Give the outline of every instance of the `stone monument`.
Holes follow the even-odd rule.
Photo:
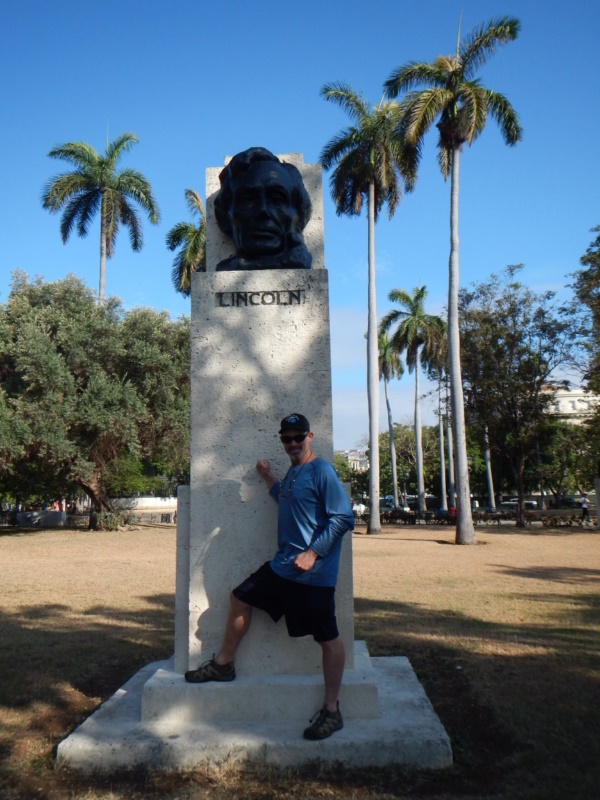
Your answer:
[[[279,419],[296,410],[309,418],[314,435],[313,452],[332,462],[333,458],[328,276],[324,266],[321,167],[304,163],[300,154],[276,156],[263,148],[251,148],[225,161],[225,169],[207,169],[207,269],[192,280],[192,426],[190,487],[180,487],[177,539],[175,653],[172,661],[148,666],[59,747],[59,759],[84,769],[140,765],[187,768],[217,760],[255,758],[282,766],[318,760],[368,765],[394,762],[427,767],[443,767],[452,762],[449,741],[405,658],[371,659],[363,642],[354,642],[351,534],[345,536],[336,595],[338,625],[348,654],[340,700],[346,727],[324,742],[304,741],[301,730],[322,702],[321,650],[311,637],[289,639],[284,623],[275,624],[258,610],[236,656],[237,679],[231,683],[187,684],[182,674],[212,656],[220,644],[228,611],[228,591],[272,556],[276,548],[277,508],[254,467],[259,458],[269,458],[275,472],[283,476],[289,464],[277,437]]]

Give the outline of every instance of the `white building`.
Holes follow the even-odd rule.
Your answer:
[[[575,388],[573,389],[563,389],[555,390],[552,404],[549,407],[549,413],[559,416],[567,421],[579,424],[587,418],[591,416],[595,409],[600,403],[600,397],[581,388]]]
[[[365,450],[360,450],[357,449],[353,450],[337,451],[336,454],[344,458],[349,464],[350,468],[358,472],[366,472],[369,468],[369,462]]]

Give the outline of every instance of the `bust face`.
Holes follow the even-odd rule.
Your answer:
[[[232,228],[232,237],[239,255],[249,258],[265,255],[274,255],[283,251],[286,247],[288,233],[299,230],[299,216],[292,199],[293,181],[288,171],[276,162],[261,161],[255,163],[232,181],[232,200],[229,212]]]

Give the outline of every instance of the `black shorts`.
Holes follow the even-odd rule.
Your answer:
[[[315,641],[320,643],[336,639],[339,635],[335,612],[335,587],[309,585],[285,579],[278,576],[267,562],[232,591],[234,596],[243,602],[267,612],[276,623],[284,615],[288,632],[291,637],[300,637],[312,634]]]

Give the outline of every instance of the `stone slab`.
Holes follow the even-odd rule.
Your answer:
[[[187,683],[183,676],[172,670],[161,668],[144,684],[142,696],[142,721],[192,723],[218,720],[275,723],[290,720],[306,721],[307,708],[319,708],[323,700],[323,674],[245,675],[239,669],[235,681],[222,683],[213,682],[201,685]],[[373,666],[364,642],[355,642],[354,669],[344,671],[344,679],[339,701],[346,719],[366,719],[379,717],[378,687]]]
[[[146,666],[58,746],[58,762],[85,772],[104,772],[141,767],[159,770],[183,770],[197,768],[218,768],[226,764],[242,766],[248,760],[282,767],[297,766],[317,761],[327,765],[339,763],[348,767],[398,765],[421,769],[447,768],[453,763],[449,739],[406,658],[372,658],[380,699],[381,715],[378,719],[354,721],[347,719],[344,728],[325,741],[311,742],[302,739],[303,725],[294,720],[270,724],[254,722],[226,721],[197,723],[141,722],[142,689],[145,683],[159,669],[172,670],[172,662],[158,662]],[[306,723],[312,710],[307,708]]]
[[[277,507],[255,469],[257,458],[269,458],[276,474],[283,477],[290,465],[277,434],[280,419],[295,410],[308,416],[314,433],[313,452],[332,463],[333,457],[328,285],[327,270],[275,270],[194,274],[192,284],[192,416],[189,545],[185,555],[189,578],[178,569],[177,597],[185,590],[190,599],[177,605],[188,610],[189,630],[186,636],[179,627],[176,639],[177,671],[194,668],[219,650],[229,611],[229,591],[275,554],[277,537]],[[264,612],[253,614],[251,635],[244,638],[236,657],[245,674],[321,673],[321,649],[311,640],[289,638],[283,620],[276,626]],[[336,592],[337,623],[348,654],[348,668],[352,668],[354,630],[351,549],[351,536],[345,537]],[[181,650],[188,645],[187,661]]]

